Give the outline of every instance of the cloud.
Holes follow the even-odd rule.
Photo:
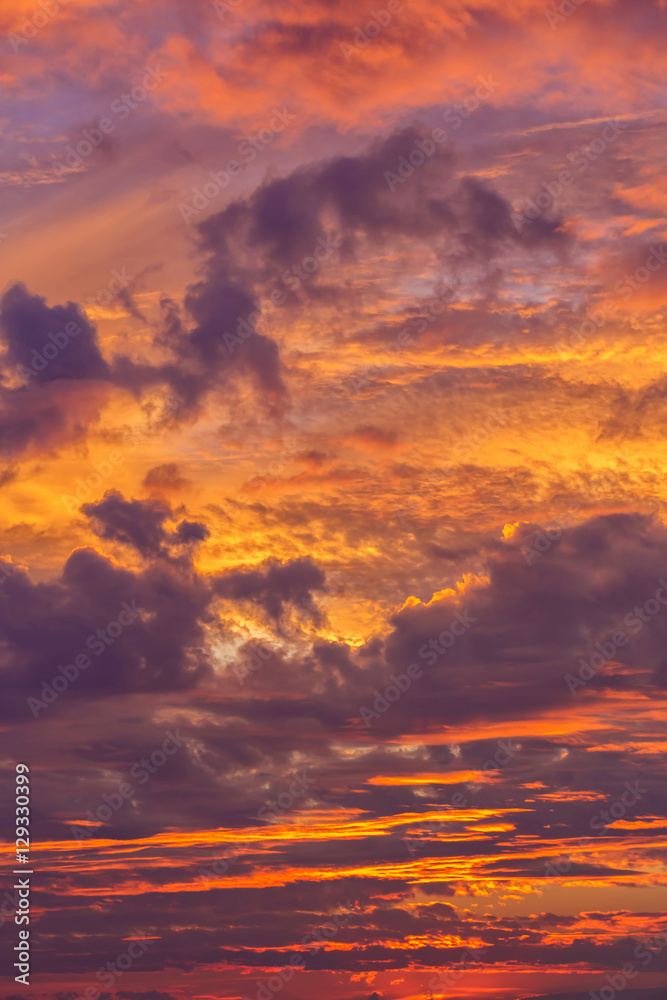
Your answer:
[[[143,555],[156,554],[161,552],[168,536],[163,524],[171,515],[170,507],[156,500],[125,500],[121,493],[115,490],[106,492],[103,501],[83,505],[81,509],[84,514],[93,520],[98,534],[103,538],[131,545]]]
[[[144,477],[142,485],[147,491],[159,493],[177,493],[191,485],[191,481],[181,473],[181,468],[177,462],[166,462],[149,469]]]
[[[215,583],[216,592],[223,597],[238,600],[247,600],[263,608],[270,617],[277,621],[282,617],[287,603],[299,604],[318,621],[318,613],[313,603],[313,592],[325,590],[325,574],[309,557],[282,564],[268,562],[260,569],[248,571],[235,570],[227,573],[217,579]]]
[[[108,397],[108,393],[104,384],[81,381],[73,382],[56,380],[49,383],[13,389],[0,388],[0,454],[17,460],[26,453],[49,452],[85,436],[89,427],[98,417]]]
[[[204,651],[204,623],[212,595],[205,583],[181,565],[158,561],[139,573],[118,566],[92,549],[78,549],[67,560],[60,575],[49,582],[33,583],[25,572],[15,569],[0,590],[0,630],[4,639],[3,679],[8,695],[5,711],[18,721],[34,719],[25,700],[30,696],[39,697],[43,684],[59,674],[59,665],[71,664],[79,653],[87,656],[90,662],[61,700],[134,691],[184,690],[195,685],[209,672],[208,659]],[[140,612],[115,640],[105,633],[108,623],[117,621],[126,604]]]
[[[660,589],[667,557],[667,531],[660,521],[641,514],[617,514],[592,518],[564,532],[539,561],[525,559],[539,526],[525,524],[501,544],[485,552],[483,575],[467,579],[459,588],[443,588],[428,601],[411,598],[389,618],[387,630],[359,649],[317,641],[310,657],[288,657],[279,671],[258,671],[252,683],[262,702],[249,702],[244,708],[252,717],[279,710],[284,717],[310,717],[333,731],[349,725],[355,732],[377,736],[438,732],[441,728],[495,721],[500,724],[571,710],[578,704],[566,677],[579,675],[581,659],[588,661],[615,631],[622,630],[628,642],[614,648],[608,662],[584,687],[581,703],[606,699],[608,692],[641,693],[663,683],[667,614],[638,612]],[[214,589],[223,597],[254,602],[277,620],[283,613],[286,599],[308,601],[311,590],[324,587],[324,575],[308,560],[266,570],[233,571],[217,579]],[[397,702],[376,716],[369,732],[361,722],[360,707],[368,706],[413,663],[421,672]]]
[[[176,533],[179,540],[183,542],[204,541],[210,536],[210,531],[203,523],[184,520],[178,524]]]
[[[106,380],[110,377],[109,367],[100,352],[95,329],[76,305],[70,302],[65,306],[48,307],[44,299],[29,293],[23,284],[16,284],[7,290],[0,301],[0,321],[6,346],[5,364],[31,372],[27,376],[39,384],[59,380]]]
[[[654,902],[667,825],[663,779],[667,609],[657,597],[667,564],[662,476],[665,385],[661,377],[665,269],[645,265],[664,228],[664,115],[655,101],[664,77],[664,10],[628,0],[588,0],[555,25],[543,0],[405,3],[363,12],[355,2],[231,3],[164,1],[157,21],[151,4],[103,5],[73,0],[52,16],[21,0],[4,27],[48,20],[6,60],[7,252],[16,278],[0,301],[0,445],[5,523],[0,570],[0,641],[5,759],[29,761],[34,788],[31,822],[51,879],[34,916],[39,966],[54,973],[36,992],[41,1000],[77,993],[135,937],[151,941],[145,960],[116,986],[115,1000],[253,996],[300,951],[306,969],[280,992],[332,997],[422,995],[432,975],[457,966],[468,944],[483,944],[481,972],[438,991],[500,992],[601,991],[663,923]],[[157,63],[169,75],[57,184],[52,165]],[[184,748],[140,785],[134,768],[161,746],[168,728],[184,736]],[[114,812],[73,852],[72,829],[108,802]],[[146,280],[108,301],[110,271],[125,265]],[[187,227],[181,205],[208,187],[211,171],[220,189]],[[343,908],[350,918],[330,946],[312,939]],[[661,997],[666,950],[646,970]],[[27,699],[45,698],[54,685],[63,692],[34,717]],[[73,519],[62,486],[87,501]],[[102,287],[88,316],[76,305]],[[474,94],[484,77],[490,99]]]
[[[24,384],[15,388],[0,387],[0,453],[15,457],[27,450],[48,451],[85,434],[87,427],[99,414],[109,392],[109,369],[100,352],[95,329],[73,303],[49,308],[41,297],[30,295],[23,284],[15,284],[6,291],[0,301],[0,326],[4,343],[3,366],[7,372],[5,379],[19,376]]]
[[[288,176],[264,183],[248,199],[234,202],[198,225],[203,247],[228,266],[233,261],[259,271],[263,264],[266,278],[274,278],[288,265],[297,265],[325,247],[332,234],[327,222],[332,223],[340,238],[341,258],[350,260],[362,249],[362,241],[421,239],[438,247],[457,242],[492,255],[502,241],[521,244],[529,238],[519,234],[511,221],[511,205],[489,185],[468,176],[459,181],[456,176],[458,165],[455,152],[436,143],[422,124],[416,124],[374,141],[365,151],[355,156],[347,155],[295,170]],[[565,237],[554,222],[545,227],[533,229],[529,241],[561,246]],[[413,167],[409,158],[419,152],[422,166]],[[412,172],[396,173],[404,162]],[[245,261],[244,254],[250,249],[256,254]],[[420,150],[425,143],[430,143],[428,155]]]
[[[502,248],[543,246],[561,254],[568,240],[559,220],[539,223],[519,234],[511,221],[511,204],[488,183],[469,177],[458,178],[455,152],[436,143],[422,124],[415,124],[374,141],[358,155],[339,155],[263,183],[251,196],[235,201],[197,225],[202,276],[187,287],[181,308],[170,296],[161,296],[162,315],[148,359],[142,360],[120,353],[108,361],[102,357],[94,328],[76,305],[47,307],[44,300],[17,284],[4,294],[1,317],[5,334],[7,363],[25,372],[31,362],[36,369],[29,390],[6,390],[7,425],[5,451],[20,453],[28,447],[53,445],[85,432],[86,426],[67,411],[78,407],[70,383],[102,382],[140,397],[160,386],[168,391],[172,421],[197,415],[208,398],[234,391],[240,379],[250,379],[266,412],[275,417],[283,416],[289,403],[285,364],[277,340],[262,327],[276,307],[272,297],[277,292],[284,307],[302,307],[326,293],[335,302],[339,293],[326,285],[326,269],[335,261],[351,264],[382,243],[401,245],[417,240],[444,260],[492,261]],[[61,381],[67,384],[57,404],[39,395],[39,389]],[[395,172],[420,148],[423,164],[404,177]],[[55,355],[51,361],[36,359],[42,348]],[[59,337],[58,345],[49,341],[49,334]]]

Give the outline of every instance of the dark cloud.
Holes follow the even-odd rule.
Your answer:
[[[420,883],[419,890],[427,895],[443,896],[441,895],[452,896],[455,892],[455,888],[451,883],[443,882],[431,882],[427,883]]]
[[[318,165],[298,169],[287,177],[269,181],[244,202],[236,202],[199,224],[203,248],[222,264],[233,265],[258,279],[264,259],[264,280],[274,279],[287,265],[298,265],[307,257],[329,261],[337,249],[346,260],[361,251],[364,239],[373,242],[420,238],[449,253],[458,244],[474,253],[492,254],[504,243],[540,242],[560,245],[564,238],[556,223],[532,229],[529,237],[521,235],[511,221],[511,207],[499,192],[471,177],[456,180],[457,162],[451,150],[434,143],[422,125],[414,125],[374,142],[367,151],[356,156],[341,156]],[[419,144],[430,143],[431,153],[419,167],[410,168],[410,156],[421,149]],[[304,293],[317,280],[317,276],[303,285]]]
[[[185,311],[192,320],[191,326],[181,319],[174,302],[164,306],[164,328],[157,333],[154,346],[168,346],[173,359],[158,365],[139,363],[125,356],[116,357],[113,368],[116,381],[139,395],[150,386],[164,385],[172,392],[175,417],[195,412],[209,393],[219,392],[241,375],[251,378],[265,398],[269,408],[285,394],[280,356],[275,342],[255,328],[260,314],[251,282],[237,276],[235,268],[212,257],[207,261],[204,278],[188,287],[184,302]]]
[[[31,447],[46,450],[84,434],[90,421],[96,417],[105,399],[98,382],[125,389],[140,397],[146,390],[160,386],[169,389],[172,419],[195,412],[207,394],[221,389],[239,375],[251,376],[268,401],[285,395],[278,346],[264,334],[247,329],[253,336],[239,338],[239,326],[255,313],[256,303],[252,288],[232,276],[226,277],[211,261],[207,279],[191,285],[185,297],[185,308],[193,323],[190,328],[182,322],[175,302],[163,301],[163,325],[155,336],[155,346],[169,348],[172,359],[159,363],[141,362],[122,355],[108,363],[101,355],[94,327],[75,303],[49,308],[40,296],[30,295],[23,284],[12,285],[0,301],[0,323],[5,341],[4,364],[11,374],[18,374],[26,384],[20,388],[0,390],[0,452],[17,455]],[[157,480],[146,484],[155,488]]]
[[[19,376],[24,384],[16,388],[0,387],[0,454],[17,456],[28,450],[48,451],[84,435],[88,426],[98,415],[107,395],[110,375],[108,366],[100,352],[95,329],[75,304],[48,307],[44,299],[29,294],[24,285],[16,283],[6,291],[0,301],[0,327],[4,344],[2,363],[9,377]]]
[[[445,590],[422,602],[411,601],[390,617],[387,633],[355,651],[342,643],[316,641],[308,655],[284,657],[280,670],[256,671],[252,689],[263,697],[246,703],[242,711],[258,721],[279,714],[336,731],[347,724],[370,736],[426,731],[478,720],[515,720],[574,704],[575,698],[594,699],[609,691],[643,692],[663,683],[667,621],[666,606],[655,600],[667,562],[667,529],[657,520],[640,514],[616,514],[594,518],[566,531],[540,555],[532,547],[541,527],[523,524],[499,546],[492,545],[484,558],[487,581],[469,582],[463,591]],[[312,610],[312,592],[326,587],[322,571],[308,559],[293,563],[231,572],[215,579],[215,592],[227,599],[252,601],[277,621],[290,600]],[[395,704],[384,710],[373,710],[375,699],[414,663],[420,672]],[[581,662],[603,663],[572,691],[572,678],[579,679]],[[620,629],[627,640],[604,657],[599,650]],[[367,729],[362,723],[361,707],[376,711]],[[614,660],[626,668],[621,671],[612,668]],[[654,614],[643,611],[646,601]]]
[[[143,487],[149,491],[164,492],[176,492],[191,485],[191,481],[181,473],[181,469],[178,463],[174,462],[167,462],[154,467],[148,470],[143,480]]]
[[[203,650],[204,624],[212,594],[209,587],[183,566],[160,561],[137,573],[121,568],[91,549],[78,549],[69,557],[60,576],[50,582],[33,583],[23,571],[15,570],[0,589],[0,633],[3,643],[3,682],[8,694],[4,709],[18,720],[34,718],[26,701],[29,696],[41,697],[44,682],[50,683],[78,654],[86,654],[90,662],[68,686],[63,698],[100,695],[130,691],[180,690],[193,686],[208,673],[208,660]]]
[[[254,194],[207,218],[197,226],[204,260],[201,278],[187,288],[182,309],[166,295],[161,301],[162,319],[153,346],[167,351],[168,359],[155,363],[121,355],[108,362],[101,355],[94,328],[74,303],[51,308],[19,284],[7,290],[2,300],[0,318],[6,339],[5,363],[24,372],[32,365],[34,386],[41,387],[58,382],[104,380],[139,396],[158,385],[169,391],[173,419],[195,414],[207,396],[232,388],[239,376],[252,379],[268,412],[278,416],[288,403],[284,365],[277,342],[262,330],[261,295],[278,289],[288,305],[320,295],[327,284],[323,276],[328,261],[353,259],[364,253],[364,246],[390,241],[423,240],[443,259],[491,260],[503,246],[540,243],[558,250],[565,238],[559,222],[547,222],[541,217],[522,234],[512,225],[510,205],[499,192],[471,177],[458,178],[454,153],[435,143],[421,125],[413,125],[375,142],[358,156],[341,156],[264,183]],[[87,424],[74,425],[66,410],[75,403],[69,398],[47,399],[33,392],[18,397],[14,391],[5,401],[6,417],[0,448],[9,453],[66,439],[83,432]],[[422,165],[402,176],[395,171],[425,144],[433,150]],[[293,283],[283,281],[285,269],[300,268],[306,261],[308,269],[296,292]],[[45,346],[53,360],[35,360]],[[50,333],[61,340],[51,344]]]
[[[109,379],[109,367],[100,352],[95,329],[78,307],[70,302],[65,306],[48,307],[44,299],[35,295],[30,295],[23,284],[16,284],[7,290],[0,301],[0,321],[6,346],[5,363],[13,368],[20,368],[24,378],[43,383],[66,379]]]
[[[167,505],[156,500],[127,500],[116,489],[107,492],[101,501],[83,505],[81,511],[92,520],[98,534],[105,539],[121,542],[132,546],[143,555],[156,554],[162,551],[168,536],[163,524],[171,515],[171,510]]]
[[[313,591],[324,591],[326,578],[322,570],[309,558],[303,558],[287,563],[267,563],[260,569],[249,571],[232,571],[217,579],[215,587],[217,593],[224,597],[239,600],[247,600],[263,608],[272,619],[280,620],[287,603],[299,604],[313,615],[317,616],[317,610],[313,603]]]
[[[109,490],[101,501],[82,505],[81,510],[93,523],[95,531],[101,538],[129,545],[146,557],[169,556],[169,546],[176,544],[205,541],[210,535],[209,529],[202,522],[181,520],[174,532],[167,531],[164,523],[175,518],[174,513],[169,505],[161,499],[136,499],[126,500],[118,490]]]
[[[204,541],[210,536],[210,531],[205,525],[199,522],[183,520],[177,527],[176,535],[179,540],[185,543],[191,542]]]
[[[386,637],[383,657],[392,670],[404,670],[411,661],[423,667],[424,676],[386,717],[406,711],[418,713],[420,725],[430,716],[428,704],[447,692],[446,706],[438,709],[450,718],[487,718],[546,709],[549,705],[570,703],[573,695],[565,680],[567,674],[578,675],[580,660],[598,652],[596,645],[620,629],[627,635],[627,642],[610,657],[633,668],[623,679],[603,670],[590,682],[594,688],[642,685],[647,680],[643,672],[659,669],[667,628],[667,614],[662,611],[641,621],[635,610],[654,598],[667,561],[667,532],[660,522],[639,514],[618,514],[595,518],[565,532],[541,556],[533,546],[540,530],[539,525],[523,525],[511,539],[488,558],[489,585],[468,588],[460,597],[447,596],[404,608],[391,619],[393,629]],[[443,654],[429,644],[444,632],[449,632],[458,612],[469,616],[470,625],[451,645]],[[502,671],[503,687],[499,690],[493,680]]]
[[[203,541],[210,535],[204,523],[182,520],[173,533],[164,524],[174,515],[168,506],[157,500],[126,500],[118,491],[110,491],[100,502],[82,506],[102,538],[133,546],[146,560],[146,568],[138,572],[123,568],[91,549],[77,549],[67,561],[59,578],[35,585],[24,571],[11,566],[0,590],[0,636],[4,644],[3,676],[8,692],[7,710],[29,721],[27,697],[40,697],[46,685],[81,653],[92,661],[69,686],[75,698],[126,692],[183,690],[195,686],[210,673],[205,646],[205,627],[212,620],[210,606],[216,598],[254,603],[278,623],[288,605],[298,606],[303,614],[319,620],[312,594],[325,588],[325,574],[310,558],[286,563],[269,563],[254,571],[238,571],[206,579],[193,570],[187,554],[173,555],[170,546]],[[130,621],[123,622],[130,608]]]

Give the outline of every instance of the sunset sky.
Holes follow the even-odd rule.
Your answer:
[[[3,997],[21,1000],[660,1000],[667,996],[667,449],[667,178],[667,0],[323,0],[2,0],[0,79],[0,644],[5,876],[2,889]],[[14,775],[17,761],[30,766],[32,850],[29,986],[14,982]]]

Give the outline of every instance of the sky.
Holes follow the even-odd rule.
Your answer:
[[[13,822],[3,826],[3,1000],[663,1000],[667,986],[667,796],[667,590],[665,304],[667,300],[666,0],[377,0],[215,0],[4,0],[0,10],[0,729],[3,801],[13,819],[16,764],[26,764],[30,791],[30,975],[17,982]]]

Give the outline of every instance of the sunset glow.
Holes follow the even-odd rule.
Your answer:
[[[0,300],[0,662],[3,675],[2,742],[9,830],[0,844],[6,874],[0,913],[7,968],[3,1000],[664,1000],[667,995],[667,448],[667,351],[666,0],[383,0],[371,7],[347,0],[47,0],[1,3]]]

